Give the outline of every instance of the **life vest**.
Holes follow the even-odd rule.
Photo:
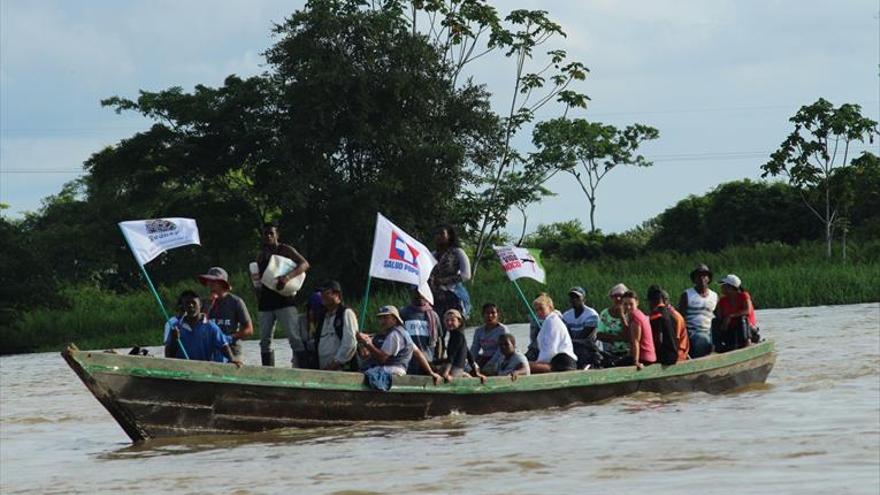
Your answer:
[[[336,336],[341,342],[344,332],[344,316],[345,312],[348,308],[341,304],[337,308],[334,317],[333,325]],[[315,358],[319,359],[317,354],[325,320],[326,312],[322,311],[316,322],[315,341]],[[356,359],[352,358],[349,362],[342,366],[342,369],[346,371],[357,371],[356,363]]]
[[[400,366],[407,369],[412,357],[415,344],[406,331],[400,325],[395,325],[385,334],[375,334],[372,338],[372,342],[375,347],[381,349],[386,339],[393,332],[399,332],[403,339],[404,345],[397,354],[390,356],[385,362],[381,364],[371,357],[368,361],[367,368],[378,366]]]

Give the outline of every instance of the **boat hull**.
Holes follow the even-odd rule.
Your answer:
[[[534,410],[589,403],[639,392],[669,393],[697,391],[719,393],[765,381],[776,358],[773,342],[765,342],[741,350],[684,362],[673,366],[656,365],[637,370],[633,367],[534,375],[513,381],[506,377],[491,377],[484,386],[475,379],[459,379],[450,384],[435,385],[426,377],[411,376],[395,378],[389,392],[374,391],[365,386],[362,374],[245,366],[240,369],[224,364],[80,351],[71,346],[61,354],[94,395],[107,409],[134,442],[155,438],[206,434],[251,432],[290,427],[305,427],[363,421],[417,420],[454,413],[479,414]]]

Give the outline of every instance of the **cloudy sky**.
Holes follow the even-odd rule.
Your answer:
[[[582,88],[592,99],[589,109],[578,116],[622,126],[638,121],[659,128],[662,137],[642,149],[656,163],[651,169],[618,169],[607,176],[600,189],[598,225],[607,232],[623,231],[638,224],[690,194],[700,194],[727,180],[761,177],[759,167],[792,129],[787,120],[801,106],[823,97],[838,105],[845,102],[861,104],[865,115],[880,121],[880,5],[877,0],[807,1],[719,0],[715,1],[499,0],[494,4],[505,9],[537,8],[549,11],[569,35],[552,46],[566,49],[571,57],[584,62],[592,72]],[[261,52],[271,45],[270,27],[301,5],[302,1],[250,0],[45,1],[41,0],[0,0],[0,202],[11,205],[6,214],[16,217],[39,208],[41,200],[81,173],[82,162],[95,152],[147,127],[148,122],[130,114],[118,115],[99,106],[99,99],[114,95],[136,97],[138,89],[159,90],[172,86],[219,85],[228,74],[247,76],[263,72]],[[587,224],[586,199],[569,177],[559,176],[549,184],[558,195],[530,208],[530,225],[577,218]],[[501,56],[474,65],[472,75],[489,86],[499,107],[509,100],[513,65]],[[553,107],[539,113],[541,119],[556,117]],[[530,141],[526,133],[517,143],[527,150]],[[519,228],[520,217],[513,213],[511,231]],[[858,146],[878,152],[879,143]]]

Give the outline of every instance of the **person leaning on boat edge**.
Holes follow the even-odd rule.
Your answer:
[[[683,292],[679,298],[678,311],[685,317],[691,349],[690,358],[697,358],[710,354],[713,350],[713,344],[711,334],[711,326],[714,314],[718,301],[718,294],[709,288],[709,284],[713,277],[710,269],[704,264],[698,264],[690,274],[690,278],[694,285]]]
[[[320,369],[328,371],[351,371],[355,368],[353,360],[357,349],[356,335],[359,329],[357,318],[353,310],[344,306],[342,288],[339,282],[331,280],[325,283],[321,289],[321,297],[324,310],[317,316],[315,337],[317,341],[315,345],[318,355],[318,364]]]
[[[621,366],[634,365],[638,371],[645,366],[656,362],[656,355],[653,336],[649,319],[638,307],[638,296],[632,289],[623,294],[622,303],[622,318],[625,330],[630,340],[630,353],[626,358],[617,363]]]
[[[207,320],[214,322],[230,340],[230,347],[237,358],[242,358],[242,347],[239,341],[253,334],[253,324],[246,305],[242,298],[232,293],[232,288],[228,280],[227,271],[221,267],[212,267],[204,274],[196,276],[198,280],[210,290],[211,301],[206,312]]]
[[[293,296],[284,296],[277,292],[264,288],[255,288],[258,302],[261,360],[263,366],[274,366],[273,334],[276,321],[282,326],[285,335],[290,335],[296,322],[297,312]],[[263,226],[262,237],[262,248],[257,257],[258,273],[261,278],[266,269],[272,255],[278,255],[290,259],[296,263],[296,268],[288,274],[276,278],[276,288],[280,290],[292,279],[307,271],[310,266],[307,260],[290,245],[280,243],[278,225],[268,223]]]
[[[373,337],[359,331],[356,336],[360,351],[365,363],[364,368],[366,373],[380,371],[393,376],[402,376],[407,374],[407,369],[411,360],[416,359],[420,366],[431,376],[436,384],[441,376],[431,370],[430,364],[415,345],[409,335],[403,327],[403,323],[398,310],[395,306],[387,305],[380,308],[376,315],[379,323],[379,330]]]
[[[539,353],[535,361],[529,362],[531,374],[577,370],[577,360],[568,330],[561,318],[561,314],[555,308],[552,300],[547,294],[541,294],[533,302],[533,308],[538,318],[543,320],[537,339]]]
[[[218,355],[222,355],[231,363],[238,367],[242,367],[242,362],[233,354],[226,337],[217,325],[207,320],[201,312],[201,300],[197,293],[188,289],[178,296],[178,307],[179,315],[169,319],[165,328],[165,358],[180,358],[201,361],[216,361]],[[186,356],[182,355],[180,347],[185,348]]]

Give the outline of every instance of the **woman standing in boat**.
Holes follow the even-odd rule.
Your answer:
[[[541,294],[532,303],[537,317],[544,321],[538,334],[537,339],[539,353],[537,359],[529,364],[532,374],[541,373],[577,370],[577,360],[568,330],[559,312],[555,310],[552,299],[545,294]]]
[[[434,308],[438,314],[443,315],[450,309],[457,309],[466,319],[470,311],[470,300],[469,295],[463,284],[471,279],[470,261],[460,245],[455,229],[448,225],[441,225],[435,231],[435,250],[433,254],[438,261],[431,273],[429,283],[434,299]],[[445,342],[448,329],[444,323],[441,339]]]
[[[688,289],[681,294],[678,307],[680,313],[685,317],[691,349],[690,358],[697,358],[710,354],[713,349],[711,334],[711,324],[718,301],[718,295],[708,287],[712,277],[712,273],[706,264],[700,264],[689,274],[694,286]]]

